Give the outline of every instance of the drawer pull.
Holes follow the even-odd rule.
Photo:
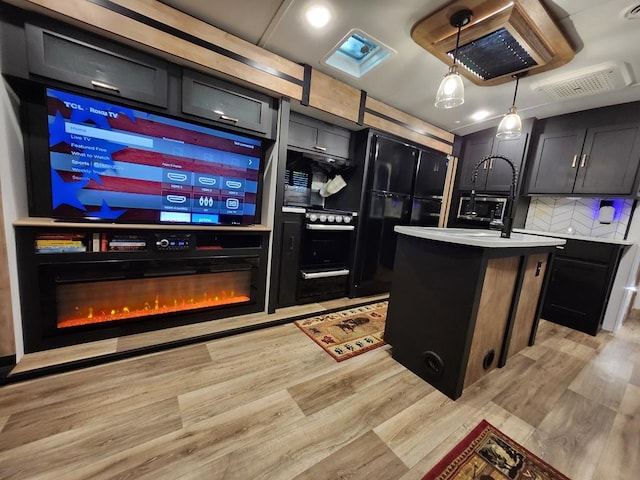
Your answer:
[[[322,146],[317,145],[316,144],[313,148],[320,151],[324,151],[323,152],[327,150],[327,148]]]
[[[583,154],[582,156],[582,160],[580,166],[582,168],[584,168],[586,164],[587,156],[587,154]]]
[[[578,156],[577,154],[573,156],[573,160],[572,163],[571,168],[575,168],[577,163]]]
[[[220,119],[234,123],[238,123],[239,121],[239,119],[234,117],[226,116],[228,115],[221,114],[220,117]]]
[[[563,250],[566,248],[563,246],[556,246],[555,248],[559,250]]]
[[[349,274],[349,269],[342,269],[340,270],[331,271],[313,272],[309,272],[301,271],[302,278],[306,280],[322,278],[329,278],[334,277],[345,276]]]
[[[113,85],[109,84],[99,81],[95,80],[91,80],[91,83],[93,87],[100,88],[117,92],[121,91],[120,90],[119,88]]]

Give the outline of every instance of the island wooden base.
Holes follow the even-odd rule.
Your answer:
[[[454,400],[458,398],[464,389],[493,369],[504,365],[508,357],[534,342],[540,311],[542,294],[547,282],[548,265],[553,255],[554,247],[487,248],[434,241],[399,234],[385,334],[385,339],[392,347],[392,357]]]

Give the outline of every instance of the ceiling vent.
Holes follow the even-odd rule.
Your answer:
[[[320,62],[324,64],[356,78],[359,78],[388,58],[396,54],[395,50],[392,49],[378,40],[358,29],[352,29],[340,41]]]
[[[548,78],[531,84],[532,90],[543,92],[552,100],[562,100],[581,97],[618,90],[626,87],[633,83],[633,77],[627,63],[621,63],[608,62]]]
[[[457,0],[421,20],[413,26],[411,36],[415,42],[447,64],[451,64],[458,31],[450,22],[450,17],[463,8],[472,9],[472,20],[461,29],[457,59],[462,67],[460,72],[476,84],[485,86],[501,84],[513,80],[513,75],[525,71],[532,75],[564,65],[574,57],[574,50],[539,0],[474,0]]]

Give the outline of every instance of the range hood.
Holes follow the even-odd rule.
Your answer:
[[[457,0],[423,19],[414,25],[411,34],[414,41],[447,64],[451,64],[456,41],[457,28],[450,24],[450,16],[463,9],[471,9],[473,16],[470,23],[462,28],[460,35],[460,45],[457,55],[461,67],[459,72],[478,85],[489,86],[511,81],[514,74],[527,71],[529,76],[556,68],[569,62],[574,57],[574,50],[539,0]]]

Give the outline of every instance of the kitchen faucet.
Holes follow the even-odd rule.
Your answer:
[[[475,215],[475,184],[480,166],[486,162],[495,159],[500,159],[506,161],[510,166],[512,170],[512,180],[502,222],[499,220],[492,220],[490,227],[494,226],[500,228],[502,238],[510,238],[512,229],[514,204],[516,200],[516,193],[518,174],[517,169],[512,161],[506,157],[501,155],[490,155],[483,158],[476,164],[472,173],[472,182],[473,186],[467,208],[467,213],[471,215]]]

